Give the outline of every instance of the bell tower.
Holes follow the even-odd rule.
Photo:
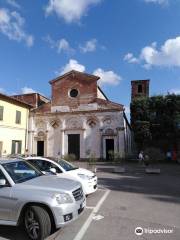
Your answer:
[[[149,97],[149,84],[150,80],[146,79],[148,80],[135,80],[131,81],[131,103],[134,100],[139,97]]]

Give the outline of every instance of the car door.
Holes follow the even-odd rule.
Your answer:
[[[13,199],[11,197],[11,188],[5,176],[4,175],[4,174],[0,168],[0,179],[5,179],[7,184],[4,186],[0,186],[0,222],[1,220],[5,221],[9,221],[11,220],[12,208],[12,203]]]

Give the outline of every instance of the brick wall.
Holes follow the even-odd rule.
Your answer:
[[[52,106],[67,106],[74,107],[81,104],[86,104],[92,102],[96,97],[97,99],[97,80],[83,79],[76,77],[78,76],[73,77],[70,75],[62,79],[60,79],[52,83]],[[75,98],[70,97],[69,92],[73,89],[77,89],[79,93],[77,97]]]
[[[149,97],[149,80],[137,80],[135,81],[131,81],[131,100],[133,100],[138,97]],[[138,85],[142,85],[142,91],[140,94],[138,91]]]
[[[31,105],[34,107],[37,107],[37,94],[35,93],[31,93],[33,94],[18,95],[12,96],[15,98],[21,101]]]

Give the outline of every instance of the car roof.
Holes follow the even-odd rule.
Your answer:
[[[8,159],[0,159],[0,164],[8,163],[21,161],[24,159],[10,159],[6,158]]]
[[[24,158],[27,160],[39,160],[37,159],[41,160],[54,161],[53,159],[46,158],[38,156],[34,157],[29,156],[29,157]]]

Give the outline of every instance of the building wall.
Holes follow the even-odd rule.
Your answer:
[[[25,153],[26,145],[27,130],[29,110],[27,108],[16,105],[17,104],[10,103],[4,100],[0,100],[0,106],[4,106],[3,120],[0,120],[0,142],[2,142],[2,155],[6,155],[11,154],[12,142],[12,140],[22,141],[21,155]],[[20,111],[21,113],[21,122],[20,124],[16,124],[15,119],[16,121],[16,110]]]
[[[98,87],[97,92],[97,96],[98,98],[106,100],[106,98],[99,89]]]
[[[97,98],[97,82],[95,81],[82,80],[75,78],[70,77],[72,76],[67,76],[66,78],[59,81],[54,82],[52,85],[52,106],[68,106],[74,108],[81,104],[86,104],[90,102],[92,102],[93,99]],[[73,99],[69,97],[69,91],[72,89],[78,89],[79,92],[78,97]]]
[[[38,93],[30,93],[28,94],[14,95],[13,98],[17,99],[30,105],[35,108],[39,107],[40,106],[45,103],[48,103],[50,100],[47,98]]]
[[[50,82],[52,89],[52,101],[44,106],[39,107],[31,112],[29,124],[29,153],[31,154],[47,156],[62,156],[68,154],[68,152],[75,154],[82,159],[88,158],[92,154],[97,158],[104,158],[109,157],[108,152],[113,149],[116,153],[120,153],[123,158],[125,155],[125,131],[123,109],[123,105],[109,101],[100,89],[97,84],[99,77],[75,71],[71,71],[51,81]],[[80,148],[79,150],[78,142],[80,138]],[[78,136],[73,136],[78,134]]]
[[[30,117],[29,134],[29,146],[30,154],[34,154],[37,155],[37,141],[44,141],[46,148],[44,155],[49,157],[53,156],[64,155],[68,154],[68,134],[80,134],[80,158],[83,159],[88,158],[89,155],[92,154],[98,158],[106,158],[106,139],[114,139],[114,148],[115,152],[120,152],[122,157],[126,156],[125,155],[125,151],[124,134],[125,134],[124,127],[123,112],[116,112],[101,112],[93,113],[63,114],[56,114],[35,115]],[[55,122],[57,123],[56,127],[51,126]]]
[[[131,81],[131,101],[132,101],[137,98],[140,97],[149,97],[149,81],[151,80],[134,80],[136,81]],[[138,86],[140,85],[142,89],[142,90],[140,93],[138,90]]]

